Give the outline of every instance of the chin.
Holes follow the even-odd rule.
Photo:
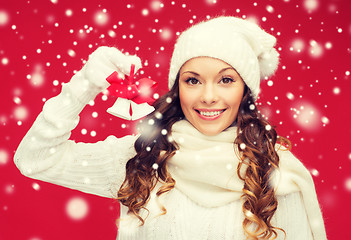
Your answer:
[[[208,128],[202,129],[204,128],[196,128],[203,134],[209,136],[213,136],[217,135],[223,131],[224,130],[218,129],[209,130]]]

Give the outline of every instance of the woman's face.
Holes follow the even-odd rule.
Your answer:
[[[179,75],[179,97],[182,110],[186,118],[197,130],[206,135],[215,135],[221,132],[230,126],[236,119],[239,107],[243,96],[245,84],[237,72],[228,64],[221,60],[209,57],[198,57],[190,60],[185,63],[180,70]]]

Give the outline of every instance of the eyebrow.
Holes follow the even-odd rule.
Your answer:
[[[193,74],[197,76],[200,76],[200,74],[192,71],[186,71],[181,74],[182,75],[186,73],[190,73]],[[224,68],[219,71],[218,74],[230,69],[235,70],[231,67],[226,67],[228,68]]]
[[[197,76],[201,75],[197,73],[192,71],[186,71],[181,74],[182,75],[186,73],[190,73],[193,74]]]
[[[226,67],[228,68],[224,68],[217,73],[221,73],[227,70],[231,69],[235,71],[234,68],[230,67]]]

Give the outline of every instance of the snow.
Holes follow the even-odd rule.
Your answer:
[[[69,199],[67,203],[66,204],[66,213],[71,219],[76,220],[81,220],[87,217],[89,211],[89,207],[88,202],[84,199],[80,197],[76,197]]]
[[[0,26],[5,26],[9,23],[10,17],[8,13],[6,12],[8,11],[0,10]]]
[[[3,165],[7,164],[9,160],[10,156],[8,152],[4,149],[0,149],[0,166]]]
[[[142,75],[148,76],[160,84],[153,98],[157,99],[169,89],[167,84],[169,63],[176,37],[193,22],[198,22],[221,14],[240,16],[255,22],[277,37],[277,46],[281,60],[276,75],[261,84],[262,89],[258,102],[250,105],[250,109],[259,109],[270,120],[271,126],[276,126],[278,134],[289,138],[294,146],[292,150],[311,171],[325,215],[330,219],[331,239],[343,239],[341,227],[342,216],[334,217],[334,212],[344,214],[341,207],[350,201],[351,182],[349,132],[348,120],[351,116],[349,102],[351,49],[350,45],[351,25],[349,21],[349,4],[347,0],[323,2],[319,0],[284,1],[245,1],[237,2],[216,0],[186,1],[170,1],[158,0],[117,2],[102,0],[97,3],[93,1],[79,4],[73,1],[47,0],[27,1],[17,4],[5,0],[0,9],[0,31],[2,37],[0,47],[0,65],[2,77],[0,123],[1,128],[0,149],[0,174],[7,181],[0,184],[1,193],[6,197],[1,196],[0,210],[17,217],[19,222],[28,212],[19,211],[24,194],[29,207],[35,200],[42,205],[51,204],[56,207],[51,215],[39,210],[34,221],[20,224],[28,234],[17,239],[44,239],[44,233],[31,225],[38,221],[44,228],[51,229],[41,219],[51,218],[58,225],[65,224],[66,219],[61,217],[66,202],[76,197],[75,192],[63,192],[63,198],[54,203],[44,200],[63,188],[35,183],[19,174],[12,163],[13,155],[21,139],[28,130],[46,101],[60,92],[62,83],[68,82],[74,73],[82,67],[91,52],[99,45],[115,46],[126,52],[140,56],[143,63]],[[129,122],[108,116],[105,111],[112,101],[106,92],[89,103],[80,116],[80,122],[70,138],[77,141],[92,142],[103,140],[109,135],[123,136],[134,132],[137,122]],[[94,201],[78,198],[78,212],[66,213],[71,220],[89,218],[88,212]],[[112,226],[101,226],[101,238],[114,239],[102,235],[106,232],[113,231],[113,215],[110,220]],[[155,113],[156,119],[162,119],[162,113]],[[228,170],[235,171],[235,166],[227,166]],[[95,204],[102,213],[105,208]],[[28,189],[36,194],[27,195]],[[55,234],[45,238],[55,239]],[[173,100],[169,98],[165,101],[170,104]],[[58,233],[58,239],[65,238]],[[91,182],[87,176],[86,183]]]

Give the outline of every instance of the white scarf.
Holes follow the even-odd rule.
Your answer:
[[[200,205],[207,207],[218,207],[240,199],[243,187],[243,182],[237,175],[236,171],[239,160],[237,155],[238,151],[234,151],[234,144],[237,134],[237,127],[231,127],[217,135],[213,136],[204,135],[195,128],[186,120],[182,120],[175,123],[172,127],[172,136],[174,140],[178,145],[179,149],[173,157],[168,161],[167,166],[171,176],[175,179],[176,183],[175,187],[185,194],[191,199]],[[301,191],[307,214],[314,237],[314,239],[326,239],[325,229],[316,194],[312,177],[308,171],[303,165],[290,151],[278,150],[278,154],[280,159],[279,170],[275,171],[275,180],[273,184],[276,190],[275,195],[284,195],[295,192]],[[245,171],[245,165],[243,165],[241,170]]]

